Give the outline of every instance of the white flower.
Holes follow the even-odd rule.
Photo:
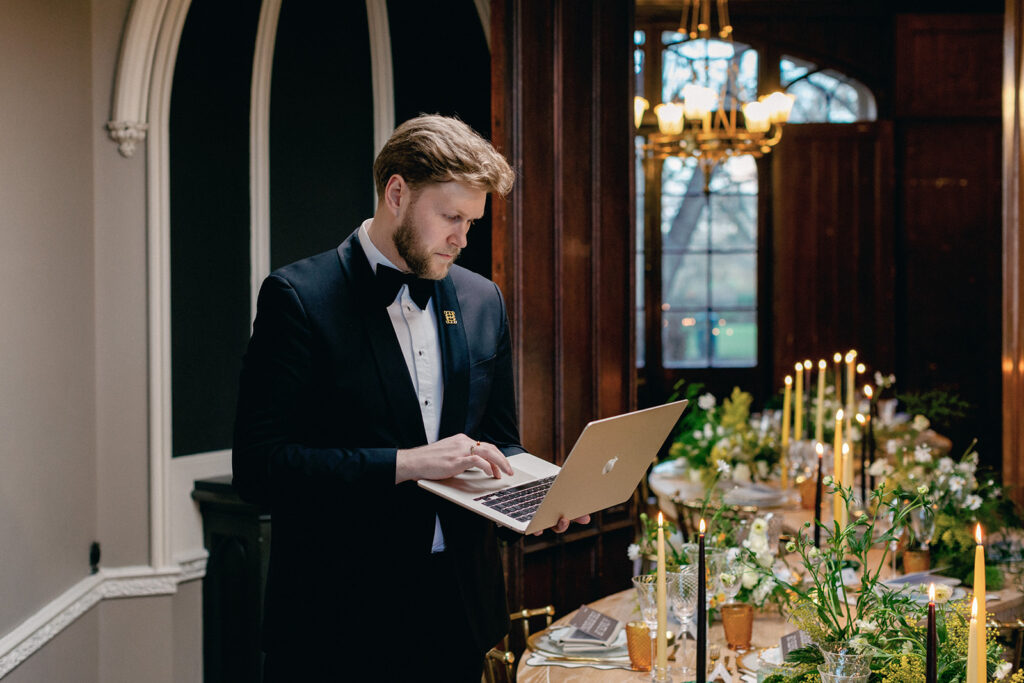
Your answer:
[[[949,473],[953,471],[954,465],[953,460],[948,457],[943,457],[938,460],[937,466],[937,471],[940,473]]]
[[[1013,666],[1011,662],[1004,662],[997,666],[995,671],[994,676],[996,680],[1001,680],[1005,678],[1011,671]]]
[[[974,511],[979,509],[983,501],[981,497],[975,494],[971,494],[966,497],[964,504],[968,509]]]
[[[895,455],[900,449],[900,445],[898,441],[894,440],[890,440],[886,442],[886,452],[891,455]]]
[[[858,652],[862,652],[868,648],[869,644],[866,638],[863,636],[858,635],[850,639],[849,644],[854,650]]]
[[[757,604],[760,605],[764,603],[768,596],[775,589],[775,581],[769,578],[765,578],[754,590],[752,594],[753,601]]]
[[[878,631],[878,626],[876,622],[863,620],[856,620],[855,625],[857,629],[865,633],[874,633]]]
[[[954,476],[949,478],[949,487],[952,492],[957,493],[961,492],[964,486],[964,480],[958,476]]]
[[[935,600],[936,604],[944,604],[950,599],[953,593],[953,589],[951,586],[943,584],[937,584],[935,587]]]
[[[634,543],[628,546],[627,551],[628,560],[635,561],[640,558],[640,548],[638,544]]]
[[[759,517],[754,520],[751,524],[750,533],[753,534],[765,534],[767,530],[767,521],[763,518]]]
[[[715,430],[715,432],[717,436],[721,436],[725,434],[724,426],[718,425]]]
[[[827,475],[822,479],[822,484],[826,487],[828,487],[832,485],[833,481],[833,477],[831,475]]]
[[[703,436],[703,432],[700,430],[695,430],[693,433],[693,438],[697,440],[700,440]]]
[[[786,544],[785,548],[788,553],[792,553],[796,551],[797,546],[795,545],[797,544],[792,541],[791,541]]]
[[[923,415],[917,414],[913,419],[912,426],[915,430],[920,431],[924,431],[928,429],[930,425],[928,418]]]
[[[716,467],[718,472],[727,477],[730,475],[731,468],[729,464],[724,460],[716,460]]]
[[[768,550],[765,550],[756,554],[755,558],[759,565],[765,568],[770,567],[774,562],[774,554]]]
[[[705,423],[703,429],[703,433],[705,438],[710,439],[714,434],[713,428],[710,423]]]
[[[706,393],[698,397],[698,407],[702,410],[709,411],[716,407],[716,399],[712,393]]]
[[[746,464],[741,462],[735,465],[733,469],[732,478],[734,482],[741,483],[749,483],[751,480],[751,472],[750,467]]]
[[[874,477],[887,476],[892,473],[893,468],[886,459],[882,458],[875,460],[868,469],[868,474]]]
[[[821,553],[820,549],[816,547],[812,547],[807,551],[807,556],[812,559],[818,557]]]
[[[915,463],[930,463],[932,460],[931,448],[927,445],[922,444],[915,447],[914,456]]]
[[[883,387],[884,378],[880,371],[876,371],[874,374],[875,382],[876,386]]]
[[[928,486],[924,485],[921,485],[917,487],[917,491],[919,495],[924,495],[928,493]]]
[[[719,580],[723,587],[730,588],[736,584],[738,577],[734,573],[728,572],[722,572],[719,576]]]
[[[752,589],[757,584],[760,579],[760,575],[756,570],[749,568],[745,568],[741,577],[742,586],[747,589]]]
[[[902,646],[902,650],[903,654],[910,654],[913,650],[913,643],[909,641],[905,641]]]

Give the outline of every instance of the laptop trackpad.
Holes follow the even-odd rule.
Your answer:
[[[524,453],[511,456],[508,459],[515,473],[511,477],[503,473],[501,479],[496,479],[489,473],[475,467],[447,480],[443,480],[443,484],[464,493],[471,494],[475,496],[530,482],[539,479],[556,475],[561,470],[558,466],[529,454]]]

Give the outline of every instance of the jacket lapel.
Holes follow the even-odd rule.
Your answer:
[[[416,393],[391,320],[386,309],[378,304],[374,292],[373,272],[358,240],[357,233],[353,233],[342,245],[339,251],[342,268],[352,283],[352,292],[356,300],[355,306],[363,322],[366,339],[375,359],[381,387],[389,407],[399,447],[415,447],[426,443],[426,437]]]
[[[465,428],[469,387],[469,355],[465,328],[452,277],[448,276],[435,285],[434,308],[438,323],[444,374],[444,393],[439,434],[441,438],[463,432]]]

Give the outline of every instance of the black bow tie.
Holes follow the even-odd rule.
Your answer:
[[[434,281],[420,278],[411,273],[404,273],[382,264],[378,264],[376,271],[376,284],[381,303],[386,307],[393,303],[403,284],[408,285],[412,299],[421,309],[425,309],[434,290]]]

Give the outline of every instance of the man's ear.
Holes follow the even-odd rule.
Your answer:
[[[398,216],[402,205],[408,201],[410,189],[408,185],[400,175],[394,174],[389,179],[385,187],[383,201],[388,210],[396,217]]]

